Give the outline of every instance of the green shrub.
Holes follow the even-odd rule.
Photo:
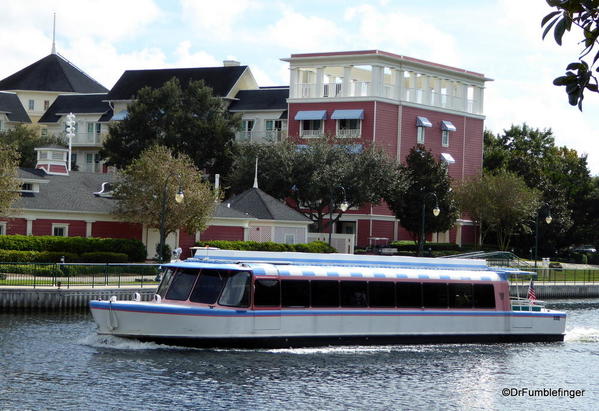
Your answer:
[[[26,274],[38,276],[63,276],[64,274],[57,265],[53,264],[36,265],[26,264],[0,264],[0,273],[21,274]]]
[[[36,251],[8,250],[0,250],[0,262],[29,262],[34,261],[38,254],[40,253]]]
[[[128,258],[127,254],[123,253],[111,252],[89,252],[87,253],[82,253],[79,258],[79,262],[84,263],[124,263],[128,262]]]
[[[61,263],[64,256],[64,263],[74,263],[79,262],[79,258],[78,254],[67,252],[46,251],[42,251],[37,253],[32,262],[48,263]]]
[[[11,250],[49,252],[54,252],[62,254],[79,254],[95,252],[123,253],[127,255],[130,262],[137,262],[144,261],[146,257],[146,251],[145,247],[141,241],[132,239],[95,238],[73,237],[41,236],[6,235],[8,236],[0,236],[0,250]]]
[[[285,252],[299,252],[322,253],[334,253],[337,251],[332,247],[331,247],[326,243],[321,241],[317,241],[305,244],[286,244],[270,242],[240,241],[232,241],[216,240],[214,241],[203,241],[196,243],[196,246],[204,247],[206,246],[229,250],[254,251]]]

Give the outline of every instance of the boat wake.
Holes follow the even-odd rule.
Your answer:
[[[99,348],[123,350],[151,350],[180,349],[187,349],[184,347],[179,347],[160,344],[149,342],[144,342],[113,336],[92,334],[83,338],[78,341],[79,344]]]
[[[599,342],[599,329],[595,328],[585,327],[577,327],[566,331],[565,342]]]

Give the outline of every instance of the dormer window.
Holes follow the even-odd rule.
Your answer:
[[[420,116],[417,116],[417,120],[416,124],[417,128],[417,143],[420,144],[424,144],[425,142],[425,129],[428,128],[432,127],[432,123],[428,120],[428,118]]]
[[[33,190],[33,184],[31,183],[23,183],[21,186],[21,191],[26,192],[32,192]]]

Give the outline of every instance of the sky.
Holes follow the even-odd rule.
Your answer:
[[[591,175],[599,175],[599,94],[587,93],[582,112],[568,104],[565,89],[551,85],[553,78],[564,74],[566,65],[578,58],[580,33],[566,34],[564,45],[560,48],[549,35],[543,42],[540,21],[551,10],[544,0],[430,0],[426,1],[388,0],[294,0],[278,1],[256,0],[52,0],[2,0],[0,19],[0,78],[6,77],[49,54],[51,50],[53,13],[56,13],[56,51],[109,89],[126,69],[221,66],[223,60],[232,59],[249,66],[260,86],[289,85],[288,64],[279,60],[296,53],[377,49],[482,73],[494,80],[486,84],[484,107],[485,127],[498,134],[513,124],[526,123],[533,128],[552,129],[557,144],[587,155]]]

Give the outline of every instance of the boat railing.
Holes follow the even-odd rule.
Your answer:
[[[531,300],[527,298],[521,297],[512,297],[510,300],[512,311],[536,311],[536,312],[545,310],[545,301],[539,300]]]

